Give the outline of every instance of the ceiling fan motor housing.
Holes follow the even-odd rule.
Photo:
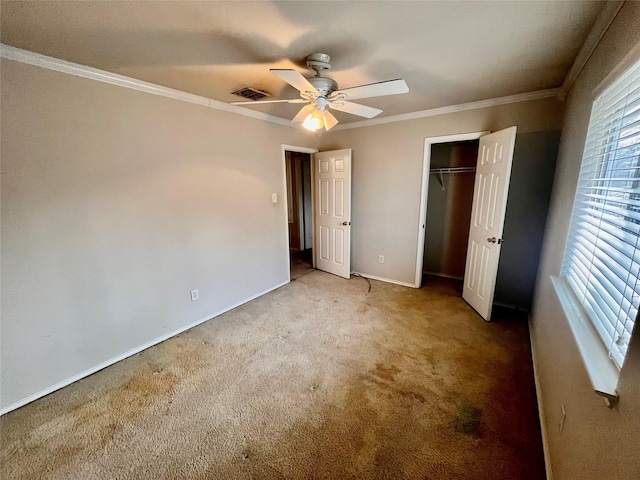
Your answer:
[[[334,91],[338,89],[337,83],[333,79],[326,77],[314,77],[307,80],[316,88],[322,97],[326,97],[330,95]]]
[[[332,79],[326,77],[322,77],[322,72],[331,68],[330,62],[331,58],[328,54],[320,53],[315,53],[308,56],[306,61],[307,66],[315,71],[317,76],[308,80],[320,94],[321,97],[327,97],[334,91],[338,89],[337,83]]]

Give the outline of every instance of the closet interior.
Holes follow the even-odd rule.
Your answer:
[[[464,273],[474,188],[475,170],[477,159],[479,140],[432,144],[425,230],[423,274],[463,280]]]

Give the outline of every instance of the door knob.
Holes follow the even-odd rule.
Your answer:
[[[490,243],[496,243],[497,241],[496,237],[491,237],[486,240]]]
[[[351,222],[349,222],[345,221],[341,223],[343,224],[341,225],[346,226],[351,224]]]

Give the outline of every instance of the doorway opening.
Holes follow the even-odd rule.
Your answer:
[[[422,282],[423,287],[439,289],[445,288],[455,296],[462,296],[464,274],[467,252],[475,176],[475,168],[478,154],[479,140],[462,141],[433,144],[431,148],[431,157],[423,255]]]
[[[313,270],[313,221],[312,217],[313,207],[312,183],[311,176],[312,169],[311,162],[311,153],[291,150],[284,151],[286,186],[288,230],[288,237],[290,268],[290,279],[294,280],[308,273]]]
[[[425,140],[422,195],[420,208],[421,221],[420,225],[416,271],[416,287],[435,285],[444,285],[451,294],[462,295],[466,259],[475,179],[475,169],[478,157],[479,139],[486,131],[466,134],[431,138]]]
[[[431,158],[425,230],[425,240],[423,250],[423,279],[435,276],[456,280],[461,294],[466,260],[472,206],[476,164],[479,144],[478,140],[463,141],[435,144],[431,146]]]

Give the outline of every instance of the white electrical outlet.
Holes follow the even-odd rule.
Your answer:
[[[199,299],[199,293],[198,289],[193,289],[190,291],[191,301],[195,301]]]
[[[379,263],[383,264],[384,262],[384,255],[379,255],[378,260]]]

